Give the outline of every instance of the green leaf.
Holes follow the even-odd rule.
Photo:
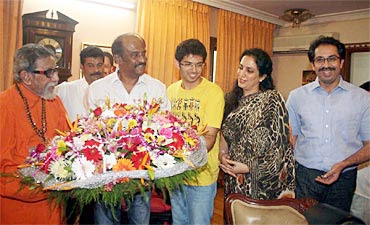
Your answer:
[[[155,174],[155,172],[151,170],[148,170],[148,175],[151,180],[154,180]]]

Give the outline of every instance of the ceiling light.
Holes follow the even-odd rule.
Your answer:
[[[295,9],[290,9],[286,10],[282,16],[279,18],[285,21],[294,23],[293,24],[293,27],[299,27],[300,24],[305,21],[313,17],[314,15],[309,12],[309,10],[300,8],[293,8]]]

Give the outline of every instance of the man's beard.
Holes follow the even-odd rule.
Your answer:
[[[55,98],[56,96],[56,91],[55,87],[57,84],[57,82],[52,82],[48,83],[44,89],[43,93],[42,93],[41,97],[47,100],[51,100]]]

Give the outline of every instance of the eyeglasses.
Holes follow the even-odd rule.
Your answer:
[[[43,71],[45,70],[36,70],[32,71],[32,73],[44,75],[48,78],[52,78],[54,74],[54,73],[58,73],[58,70],[57,69],[58,67],[55,68],[51,68],[47,70]]]
[[[194,67],[194,65],[196,69],[200,69],[204,67],[203,66],[206,64],[203,62],[195,63],[185,62],[184,63],[180,63],[180,65],[186,69],[189,69]]]
[[[335,55],[331,55],[333,56],[330,56],[326,58],[322,57],[318,57],[314,59],[314,63],[320,65],[324,64],[326,60],[328,63],[329,64],[334,64],[339,58],[339,57]]]

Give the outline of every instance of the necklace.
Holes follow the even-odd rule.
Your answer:
[[[30,123],[32,128],[41,139],[42,137],[42,139],[45,144],[46,140],[45,134],[47,130],[46,121],[46,114],[45,105],[45,101],[42,97],[42,114],[41,118],[42,122],[42,127],[41,129],[37,128],[36,124],[33,119],[31,114],[27,99],[25,97],[19,87],[17,83],[15,84],[16,88],[22,99],[25,107],[27,118]]]

